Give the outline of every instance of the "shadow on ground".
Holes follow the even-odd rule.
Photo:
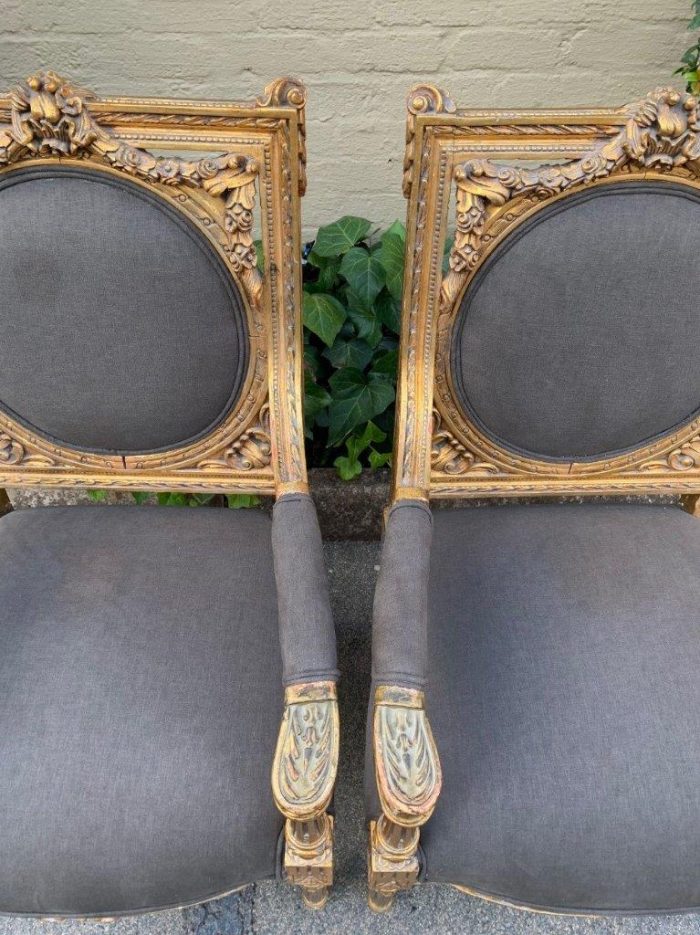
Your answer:
[[[379,556],[379,543],[335,542],[326,545],[343,680],[340,689],[342,736],[340,779],[336,799],[337,831],[337,862],[336,885],[325,911],[313,914],[302,908],[299,897],[288,885],[272,882],[256,884],[233,896],[198,907],[125,919],[110,924],[52,922],[0,917],[0,935],[367,935],[421,935],[428,932],[443,935],[700,935],[700,915],[630,917],[605,920],[541,915],[513,910],[467,896],[449,887],[427,884],[399,898],[391,914],[376,916],[366,908],[364,814],[362,796],[365,715],[369,683],[371,606]]]

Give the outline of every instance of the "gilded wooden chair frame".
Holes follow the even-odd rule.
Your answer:
[[[72,165],[127,178],[158,196],[187,217],[219,253],[244,299],[250,352],[248,368],[237,403],[219,425],[197,441],[146,455],[100,454],[57,443],[37,434],[4,412],[0,412],[0,513],[10,507],[3,486],[35,486],[155,491],[232,492],[271,495],[308,492],[303,425],[300,236],[300,198],[305,190],[305,87],[295,78],[281,78],[268,85],[256,101],[238,103],[95,96],[52,72],[41,72],[22,82],[0,101],[0,177],[27,166]],[[322,906],[332,879],[332,817],[325,812],[333,794],[338,752],[338,718],[335,685],[329,681],[287,687],[283,718],[272,771],[272,790],[277,806],[286,818],[284,863],[288,879],[301,885],[307,905]],[[253,234],[255,214],[259,214],[265,273],[260,272]],[[300,742],[299,720],[315,724],[315,730]],[[307,782],[305,757],[317,768],[313,783]],[[180,158],[176,152],[202,153],[201,159]]]
[[[697,514],[700,490],[700,419],[696,418],[660,438],[611,457],[575,462],[538,459],[513,452],[490,437],[461,408],[454,388],[450,346],[463,295],[482,264],[504,238],[543,207],[581,189],[640,180],[672,181],[700,190],[700,117],[697,100],[688,94],[669,88],[659,88],[637,103],[617,109],[582,108],[569,110],[473,110],[457,108],[448,94],[433,86],[419,85],[409,93],[403,191],[408,200],[406,263],[391,502],[440,498],[599,495],[680,494],[689,510]],[[379,911],[389,906],[397,890],[411,886],[418,877],[418,827],[429,819],[439,796],[441,780],[439,759],[424,709],[423,693],[380,685],[375,696],[374,745],[377,785],[384,815],[370,826],[370,904]],[[391,769],[399,745],[413,753],[399,785]],[[455,205],[455,235],[445,275],[442,268],[451,204]],[[401,719],[401,706],[415,711],[411,723]]]

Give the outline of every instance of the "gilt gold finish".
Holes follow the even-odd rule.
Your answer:
[[[97,97],[49,71],[29,77],[0,102],[0,176],[26,166],[73,165],[126,178],[159,196],[190,219],[220,254],[245,301],[250,363],[236,408],[209,434],[193,443],[152,454],[103,455],[62,446],[27,428],[0,410],[0,513],[10,504],[1,485],[280,494],[307,490],[302,411],[301,271],[300,266],[300,196],[305,192],[305,87],[295,78],[281,78],[267,86],[256,102],[236,103]],[[325,813],[333,792],[338,756],[338,717],[335,687],[329,682],[289,687],[273,772],[274,798],[286,818],[285,866],[288,878],[301,886],[307,905],[323,906],[332,877],[332,818]],[[260,274],[253,236],[256,214],[259,219],[265,274]],[[203,152],[196,161],[171,155],[174,151]]]
[[[404,192],[408,200],[407,237],[392,487],[392,501],[453,497],[676,493],[684,495],[685,509],[700,516],[700,419],[621,455],[582,462],[554,462],[518,455],[487,436],[463,411],[453,389],[450,352],[454,328],[463,295],[480,266],[504,238],[544,206],[583,188],[644,179],[671,181],[700,190],[700,115],[695,97],[673,89],[657,89],[637,104],[617,109],[503,111],[458,109],[444,90],[422,84],[408,93]],[[419,826],[429,819],[439,797],[441,768],[420,693],[386,685],[376,699],[373,744],[382,816],[370,825],[370,906],[379,911],[389,908],[396,892],[409,887],[418,879]],[[446,275],[441,271],[451,203],[456,209],[456,232]],[[418,714],[412,721],[406,713],[412,706]]]
[[[333,877],[333,819],[326,811],[332,799],[337,770],[339,746],[339,722],[336,689],[334,682],[316,682],[289,686],[285,693],[285,710],[278,738],[272,772],[272,786],[275,803],[286,819],[285,834],[284,871],[287,879],[301,887],[305,904],[310,908],[321,908],[325,905]]]
[[[156,453],[104,455],[64,446],[29,430],[5,412],[0,412],[0,485],[264,493],[307,490],[303,448],[300,336],[299,196],[305,188],[304,114],[305,90],[297,80],[285,77],[269,85],[257,102],[235,104],[123,98],[99,98],[49,71],[27,78],[0,102],[0,176],[26,166],[71,165],[124,177],[158,195],[188,217],[219,252],[243,296],[247,319],[250,362],[238,403],[219,426],[198,441]],[[259,273],[253,235],[256,214],[260,224],[266,275]],[[171,154],[176,150],[202,151],[202,159],[185,159]]]
[[[373,739],[376,783],[382,810],[379,820],[370,824],[369,841],[369,906],[376,911],[385,911],[391,907],[395,894],[402,889],[410,889],[418,879],[420,868],[418,859],[419,829],[432,815],[440,793],[442,780],[439,758],[425,710],[423,692],[394,686],[379,686],[375,692]]]
[[[638,103],[621,109],[556,111],[477,111],[456,109],[445,92],[422,85],[409,95],[405,192],[409,194],[407,269],[403,300],[402,345],[393,494],[395,498],[593,494],[691,493],[700,489],[700,419],[694,419],[680,429],[620,455],[577,462],[543,460],[514,453],[487,436],[461,409],[453,389],[450,348],[461,298],[478,269],[502,239],[544,206],[582,188],[644,179],[675,182],[700,190],[700,120],[696,98],[674,89],[658,89]],[[442,276],[441,264],[451,199],[456,207],[456,233],[447,274]],[[538,163],[532,168],[517,165],[524,161]]]

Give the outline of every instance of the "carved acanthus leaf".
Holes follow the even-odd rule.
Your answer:
[[[223,467],[243,471],[253,471],[266,467],[271,463],[272,451],[269,405],[266,403],[262,408],[255,424],[250,427],[225,449],[220,456],[213,458],[209,457],[200,463],[197,467],[219,469]]]
[[[24,460],[25,451],[22,445],[4,432],[0,436],[0,464],[8,465],[20,464]]]
[[[304,701],[286,705],[278,739],[273,769],[273,791],[277,807],[289,819],[308,820],[321,814],[329,804],[332,796],[337,770],[339,732],[337,702],[334,698]]]
[[[662,457],[650,460],[640,465],[637,470],[648,473],[664,473],[670,470],[681,472],[700,470],[700,435],[696,435],[680,446],[674,449]]]
[[[449,258],[450,271],[443,281],[442,298],[443,308],[454,301],[467,273],[474,269],[480,261],[485,227],[490,213],[516,196],[531,194],[544,199],[574,187],[607,177],[625,167],[666,171],[684,167],[700,178],[700,143],[698,105],[694,96],[669,88],[662,88],[650,93],[647,98],[629,109],[624,126],[609,139],[601,142],[581,158],[561,164],[547,165],[532,169],[498,165],[486,159],[469,160],[455,167],[457,212],[455,240]]]
[[[0,132],[0,165],[11,163],[26,155],[68,155],[76,157],[88,154],[99,157],[107,164],[144,181],[169,186],[192,186],[224,200],[224,224],[227,240],[224,248],[235,271],[244,274],[256,293],[259,276],[252,232],[256,181],[259,166],[252,157],[230,153],[194,161],[181,159],[175,156],[159,157],[120,140],[104,127],[100,126],[90,112],[88,103],[95,95],[72,86],[69,81],[49,71],[36,74],[18,85],[11,94],[11,125]]]
[[[0,433],[0,467],[12,465],[20,465],[24,467],[52,466],[55,462],[48,456],[35,451],[28,450],[25,446],[5,432]]]
[[[433,409],[433,428],[431,458],[431,466],[434,471],[451,475],[460,475],[468,473],[490,475],[499,473],[498,467],[494,464],[480,460],[460,442],[455,437],[449,430],[442,425],[442,418],[439,410]]]
[[[377,702],[374,717],[374,746],[378,790],[383,810],[390,819],[403,826],[412,827],[423,824],[430,816],[437,802],[441,787],[441,770],[437,751],[426,714],[422,707]]]

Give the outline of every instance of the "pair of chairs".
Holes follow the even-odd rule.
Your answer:
[[[93,98],[49,72],[30,78],[0,102],[0,484],[256,493],[276,497],[272,518],[255,511],[67,507],[10,512],[0,522],[0,912],[58,916],[103,916],[196,903],[280,872],[317,908],[326,901],[333,870],[332,800],[339,746],[335,645],[317,520],[306,482],[301,383],[299,199],[305,188],[304,88],[291,78],[276,81],[255,104]],[[590,495],[681,494],[692,513],[700,490],[700,325],[695,227],[700,217],[700,133],[695,99],[666,89],[627,109],[515,112],[460,110],[438,89],[422,85],[410,93],[404,191],[409,201],[398,408],[392,486],[373,624],[373,691],[366,753],[370,905],[380,910],[419,879],[440,881],[520,905],[568,912],[669,911],[700,907],[700,525],[674,505],[592,502]],[[523,504],[431,512],[429,498],[542,497],[585,496],[583,503]],[[456,205],[456,231],[446,274],[441,267],[451,201]],[[252,231],[259,218],[265,274],[259,273]]]

